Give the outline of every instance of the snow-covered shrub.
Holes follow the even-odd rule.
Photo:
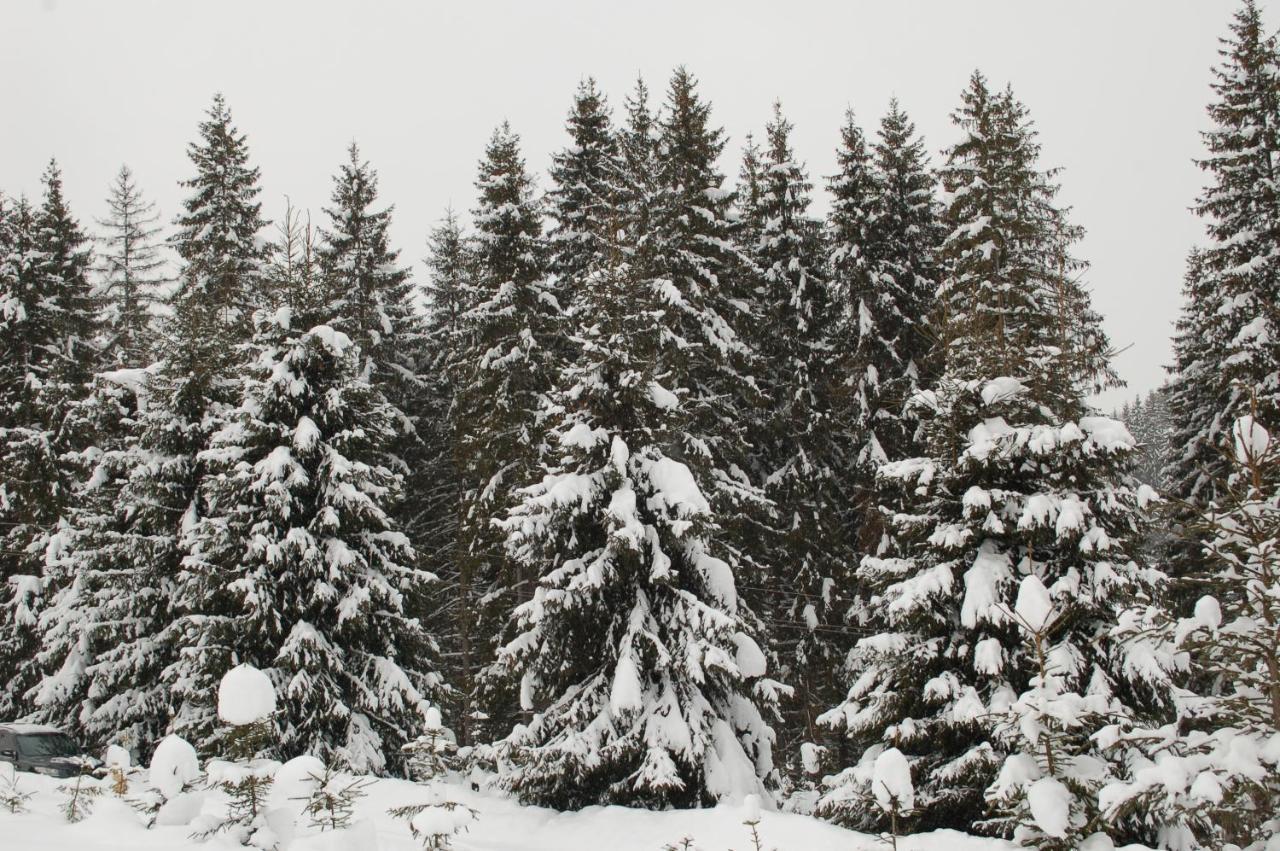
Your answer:
[[[905,756],[897,748],[890,748],[878,754],[873,762],[871,787],[873,800],[877,808],[889,817],[889,828],[888,837],[892,848],[896,851],[900,824],[903,819],[912,815],[915,808],[915,795],[910,766]]]
[[[354,777],[336,771],[330,766],[326,765],[320,774],[312,775],[313,787],[303,812],[309,817],[311,826],[322,831],[345,829],[352,824],[356,803],[368,793],[364,790],[375,781],[371,777]]]
[[[478,814],[474,809],[447,798],[441,789],[429,786],[427,802],[393,808],[388,811],[393,817],[406,821],[412,836],[422,843],[422,848],[432,851],[452,848],[452,838],[459,833],[467,830]]]
[[[118,797],[124,797],[129,791],[129,776],[135,772],[129,752],[118,745],[111,745],[105,751],[103,761],[111,781],[111,791]]]
[[[9,812],[14,814],[25,812],[27,803],[32,798],[34,793],[24,791],[19,787],[16,767],[10,763],[0,764],[0,806]]]
[[[456,767],[457,745],[453,733],[444,726],[439,709],[433,706],[427,710],[424,731],[416,739],[403,746],[410,777],[419,782],[428,782],[437,778]]]
[[[264,673],[249,665],[243,664],[228,671],[221,680],[218,691],[218,716],[232,727],[223,740],[235,758],[231,761],[216,759],[210,761],[206,769],[209,785],[222,790],[229,797],[224,818],[211,820],[195,833],[197,837],[206,838],[224,831],[232,833],[242,844],[270,848],[275,846],[275,838],[265,819],[273,780],[280,767],[278,762],[257,757],[268,741],[272,729],[270,719],[276,708],[276,698],[273,685]]]
[[[103,788],[92,778],[93,762],[83,757],[75,757],[78,771],[73,781],[60,787],[65,797],[59,809],[67,821],[72,823],[80,821],[90,814],[95,799],[102,794]]]
[[[146,818],[147,826],[187,824],[201,812],[204,794],[195,787],[202,775],[197,754],[192,746],[179,736],[171,735],[161,740],[153,753],[147,775],[149,786],[129,800],[130,804]]]

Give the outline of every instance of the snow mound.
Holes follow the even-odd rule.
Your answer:
[[[103,757],[103,761],[107,768],[124,770],[131,767],[132,761],[129,752],[125,749],[117,745],[109,745],[106,749]]]
[[[1065,838],[1069,824],[1069,809],[1071,796],[1067,787],[1055,778],[1046,777],[1033,782],[1027,791],[1027,800],[1033,818],[1037,826],[1048,836],[1056,838]]]
[[[904,755],[897,748],[890,748],[877,756],[873,766],[872,779],[873,793],[877,804],[884,812],[891,812],[895,809],[900,812],[908,811],[914,808],[914,791],[909,765]]]
[[[316,788],[325,770],[324,762],[312,755],[302,755],[286,761],[276,772],[270,795],[271,806],[278,808],[286,808],[296,813],[301,813]]]
[[[991,405],[997,402],[1012,398],[1027,391],[1025,385],[1017,379],[1010,377],[998,377],[987,382],[982,388],[981,397],[985,405]]]
[[[1268,431],[1250,415],[1245,415],[1236,420],[1232,430],[1234,441],[1236,458],[1239,463],[1246,465],[1255,462],[1265,456],[1268,450],[1270,438]]]
[[[153,754],[149,770],[149,782],[166,800],[174,798],[180,793],[184,785],[195,781],[200,775],[199,761],[195,749],[184,739],[175,735],[169,735],[159,743]]]
[[[256,723],[269,717],[276,711],[276,696],[274,687],[266,674],[248,664],[241,664],[228,671],[221,680],[218,693],[218,716],[227,723],[236,726]]]
[[[1020,585],[1015,606],[1015,612],[1027,628],[1034,633],[1041,633],[1048,624],[1052,614],[1053,606],[1048,590],[1038,576],[1031,574],[1023,579]]]

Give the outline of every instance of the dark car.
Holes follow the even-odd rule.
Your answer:
[[[34,724],[10,723],[0,725],[0,762],[12,763],[17,770],[37,773],[62,778],[74,776],[82,771],[82,765],[91,765],[96,761],[89,758],[71,737],[56,728]]]

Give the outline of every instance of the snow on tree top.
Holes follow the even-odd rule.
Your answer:
[[[1054,608],[1048,591],[1038,576],[1031,574],[1024,578],[1020,584],[1015,609],[1016,614],[1031,631],[1037,633],[1041,632],[1049,622]]]
[[[1033,818],[1037,825],[1046,835],[1056,838],[1063,838],[1067,835],[1072,795],[1065,785],[1054,777],[1043,777],[1031,784],[1027,791],[1027,800]]]
[[[197,779],[200,773],[198,757],[193,747],[184,739],[176,735],[169,735],[158,744],[152,756],[149,768],[149,780],[152,786],[160,792],[165,799],[170,799],[182,791],[183,786]]]
[[[981,397],[984,404],[991,405],[997,402],[1012,398],[1025,392],[1027,388],[1022,382],[1017,379],[1009,377],[998,377],[985,383],[981,391]]]
[[[228,671],[221,680],[218,693],[218,715],[224,721],[234,726],[252,724],[264,720],[276,711],[276,695],[274,687],[267,675],[251,665],[241,664]]]
[[[1109,417],[1084,417],[1079,420],[1079,426],[1088,436],[1089,441],[1094,447],[1109,451],[1117,449],[1133,449],[1136,445],[1136,441],[1123,422]]]
[[[342,357],[352,346],[352,342],[350,337],[344,333],[336,330],[328,325],[322,324],[314,327],[308,332],[309,336],[319,340],[335,357]]]
[[[1234,441],[1235,455],[1238,462],[1245,465],[1256,462],[1265,455],[1268,449],[1270,439],[1268,431],[1250,415],[1244,415],[1235,421],[1232,431]]]
[[[914,808],[914,791],[909,764],[902,752],[896,748],[889,748],[877,756],[873,766],[872,789],[877,805],[885,812],[897,811],[904,812]]]

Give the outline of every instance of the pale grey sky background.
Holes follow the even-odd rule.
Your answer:
[[[354,138],[379,172],[383,198],[396,206],[392,236],[420,277],[426,234],[446,206],[470,210],[476,162],[493,127],[506,117],[523,137],[527,159],[545,187],[551,152],[566,143],[563,122],[579,78],[595,75],[617,108],[640,73],[659,97],[673,66],[684,63],[696,74],[730,140],[723,169],[733,178],[744,134],[761,130],[777,97],[796,126],[794,145],[816,182],[832,172],[843,110],[850,105],[869,133],[895,94],[922,130],[933,157],[956,137],[948,119],[973,68],[981,68],[997,86],[1009,81],[1039,126],[1045,164],[1062,166],[1063,198],[1089,233],[1079,252],[1094,265],[1088,279],[1119,355],[1116,364],[1130,387],[1102,399],[1105,406],[1162,382],[1186,252],[1202,233],[1189,211],[1204,178],[1191,160],[1200,154],[1211,68],[1236,0],[952,0],[787,2],[656,0],[645,2],[329,2],[0,0],[0,117],[0,191],[38,196],[40,174],[50,156],[58,157],[74,212],[87,224],[104,214],[107,187],[122,162],[131,165],[142,189],[170,221],[184,195],[176,182],[192,173],[185,151],[215,90],[224,92],[263,175],[265,213],[278,219],[286,194],[318,219],[346,147]]]

